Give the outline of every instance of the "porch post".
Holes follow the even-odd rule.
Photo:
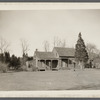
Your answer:
[[[38,66],[41,67],[41,62],[42,61],[38,60]]]
[[[52,69],[52,59],[51,62],[51,68],[49,69]]]
[[[58,62],[57,66],[59,69],[59,60],[57,60]]]
[[[44,66],[43,65],[43,63],[41,59],[40,61],[40,67]]]
[[[38,59],[38,65],[40,68],[40,61]]]
[[[37,63],[38,65],[38,61],[36,57],[36,67],[38,67]]]
[[[68,61],[67,66],[68,68],[69,62],[69,58]]]
[[[44,67],[46,67],[46,60],[44,60]]]
[[[61,59],[59,59],[58,62],[59,66],[58,64],[59,68],[61,68]]]

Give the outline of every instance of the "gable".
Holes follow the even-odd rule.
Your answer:
[[[58,53],[54,48],[53,51],[52,51],[55,57],[58,58],[59,58],[59,54]]]

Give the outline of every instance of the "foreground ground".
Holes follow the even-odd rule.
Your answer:
[[[78,90],[83,89],[100,89],[100,70],[94,69],[86,69],[84,70],[75,70],[77,71],[70,70],[66,70],[52,71],[48,71],[32,72],[21,72],[5,73],[0,73],[0,90],[75,90],[80,89]]]

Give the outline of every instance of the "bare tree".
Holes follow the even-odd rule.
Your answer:
[[[60,38],[56,37],[54,37],[54,39],[53,44],[55,48],[56,46],[59,47],[66,47],[66,43],[65,39],[61,40]]]
[[[55,48],[58,44],[58,37],[54,37],[54,41],[53,42]]]
[[[0,37],[0,52],[3,53],[7,51],[8,51],[8,47],[11,45],[2,37]]]
[[[50,45],[48,41],[44,41],[44,48],[45,52],[48,52],[49,50]]]
[[[66,40],[64,39],[61,43],[62,47],[66,47]]]
[[[87,43],[86,48],[88,52],[89,56],[90,59],[96,57],[99,53],[100,55],[100,50],[98,50],[95,44]]]
[[[88,42],[86,46],[88,51],[88,52],[92,52],[93,53],[96,48],[96,45],[89,43]]]
[[[28,41],[24,40],[26,39],[21,39],[21,42],[22,54],[27,54],[27,53],[29,50],[29,46]]]

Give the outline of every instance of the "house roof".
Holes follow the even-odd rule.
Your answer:
[[[70,48],[58,47],[54,47],[54,49],[58,52],[59,56],[74,56],[75,50],[74,48]]]
[[[56,59],[58,58],[55,58],[54,54],[52,53],[54,52],[41,52],[37,51],[36,54],[37,57],[41,59]]]

